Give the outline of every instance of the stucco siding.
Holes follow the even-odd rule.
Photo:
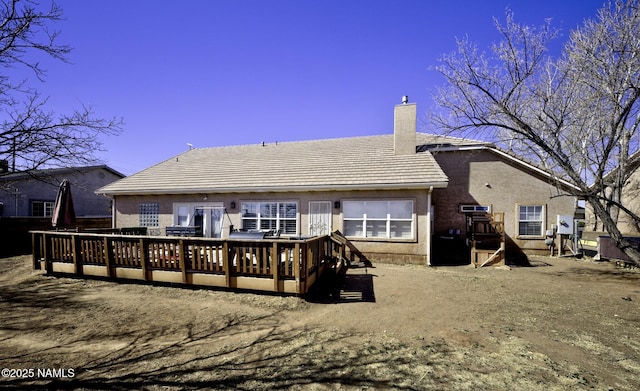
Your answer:
[[[298,234],[309,235],[309,201],[327,201],[331,203],[332,221],[331,231],[339,230],[343,232],[342,206],[345,200],[412,200],[414,204],[414,238],[404,240],[376,239],[372,240],[351,238],[359,250],[374,260],[404,263],[425,263],[427,254],[427,216],[427,190],[399,190],[394,191],[320,192],[224,194],[126,196],[115,196],[115,215],[114,228],[135,227],[140,226],[139,215],[140,203],[157,203],[159,208],[158,227],[149,227],[149,233],[155,235],[164,235],[165,228],[174,224],[173,207],[175,203],[221,203],[226,209],[222,230],[224,238],[228,237],[230,224],[237,228],[242,228],[240,205],[243,201],[295,201],[298,205]],[[232,202],[235,203],[235,209],[231,208]]]
[[[505,227],[508,243],[512,248],[528,251],[548,251],[543,238],[522,238],[518,236],[518,205],[544,205],[544,230],[551,229],[557,223],[557,214],[573,214],[575,209],[575,198],[553,186],[546,177],[536,175],[488,150],[437,153],[434,157],[450,179],[447,189],[435,189],[433,199],[435,214],[435,235],[444,233],[451,229],[459,229],[463,236],[466,230],[465,215],[460,212],[460,204],[491,205],[493,212],[504,212]]]

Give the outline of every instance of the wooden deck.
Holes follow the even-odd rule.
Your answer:
[[[44,270],[49,274],[54,273],[156,282],[164,282],[188,285],[207,286],[297,294],[305,294],[320,276],[345,266],[347,251],[345,243],[330,236],[325,236],[299,240],[284,239],[264,240],[230,240],[188,237],[164,237],[45,231],[33,231],[32,235],[34,268]]]

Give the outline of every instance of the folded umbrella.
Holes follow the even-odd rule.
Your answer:
[[[75,224],[75,212],[72,199],[70,182],[65,178],[60,184],[56,199],[52,217],[52,225],[56,228],[66,228]]]

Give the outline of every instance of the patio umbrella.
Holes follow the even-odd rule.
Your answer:
[[[75,213],[71,193],[71,187],[68,180],[64,179],[60,184],[56,199],[52,217],[52,226],[58,228],[65,228],[75,224]]]

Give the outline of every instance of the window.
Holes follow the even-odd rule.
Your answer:
[[[544,206],[540,205],[518,205],[518,236],[533,236],[540,237],[544,234],[543,230],[545,225],[544,222]]]
[[[179,226],[184,226],[182,227],[188,226],[190,222],[190,218],[189,211],[190,210],[189,206],[185,205],[178,205],[174,207],[175,212],[173,213],[176,217],[176,225]]]
[[[32,206],[32,211],[31,215],[38,217],[50,217],[52,216],[55,203],[51,201],[32,201],[31,208]]]
[[[395,200],[391,201],[343,201],[343,228],[346,236],[353,237],[400,239],[411,239],[414,237],[413,228],[414,226],[413,201],[409,200]]]
[[[460,205],[460,212],[465,213],[469,213],[482,212],[491,213],[491,206],[489,205]]]
[[[225,213],[225,208],[221,202],[200,202],[196,203],[173,203],[173,223],[175,226],[190,227],[196,227],[196,234],[206,237],[220,238],[222,235],[223,218]]]
[[[242,229],[247,230],[259,230],[263,231],[274,230],[279,230],[284,234],[298,234],[297,223],[297,210],[298,206],[296,202],[243,202],[241,205]]]
[[[159,203],[141,203],[139,207],[139,227],[155,227],[159,226]]]

